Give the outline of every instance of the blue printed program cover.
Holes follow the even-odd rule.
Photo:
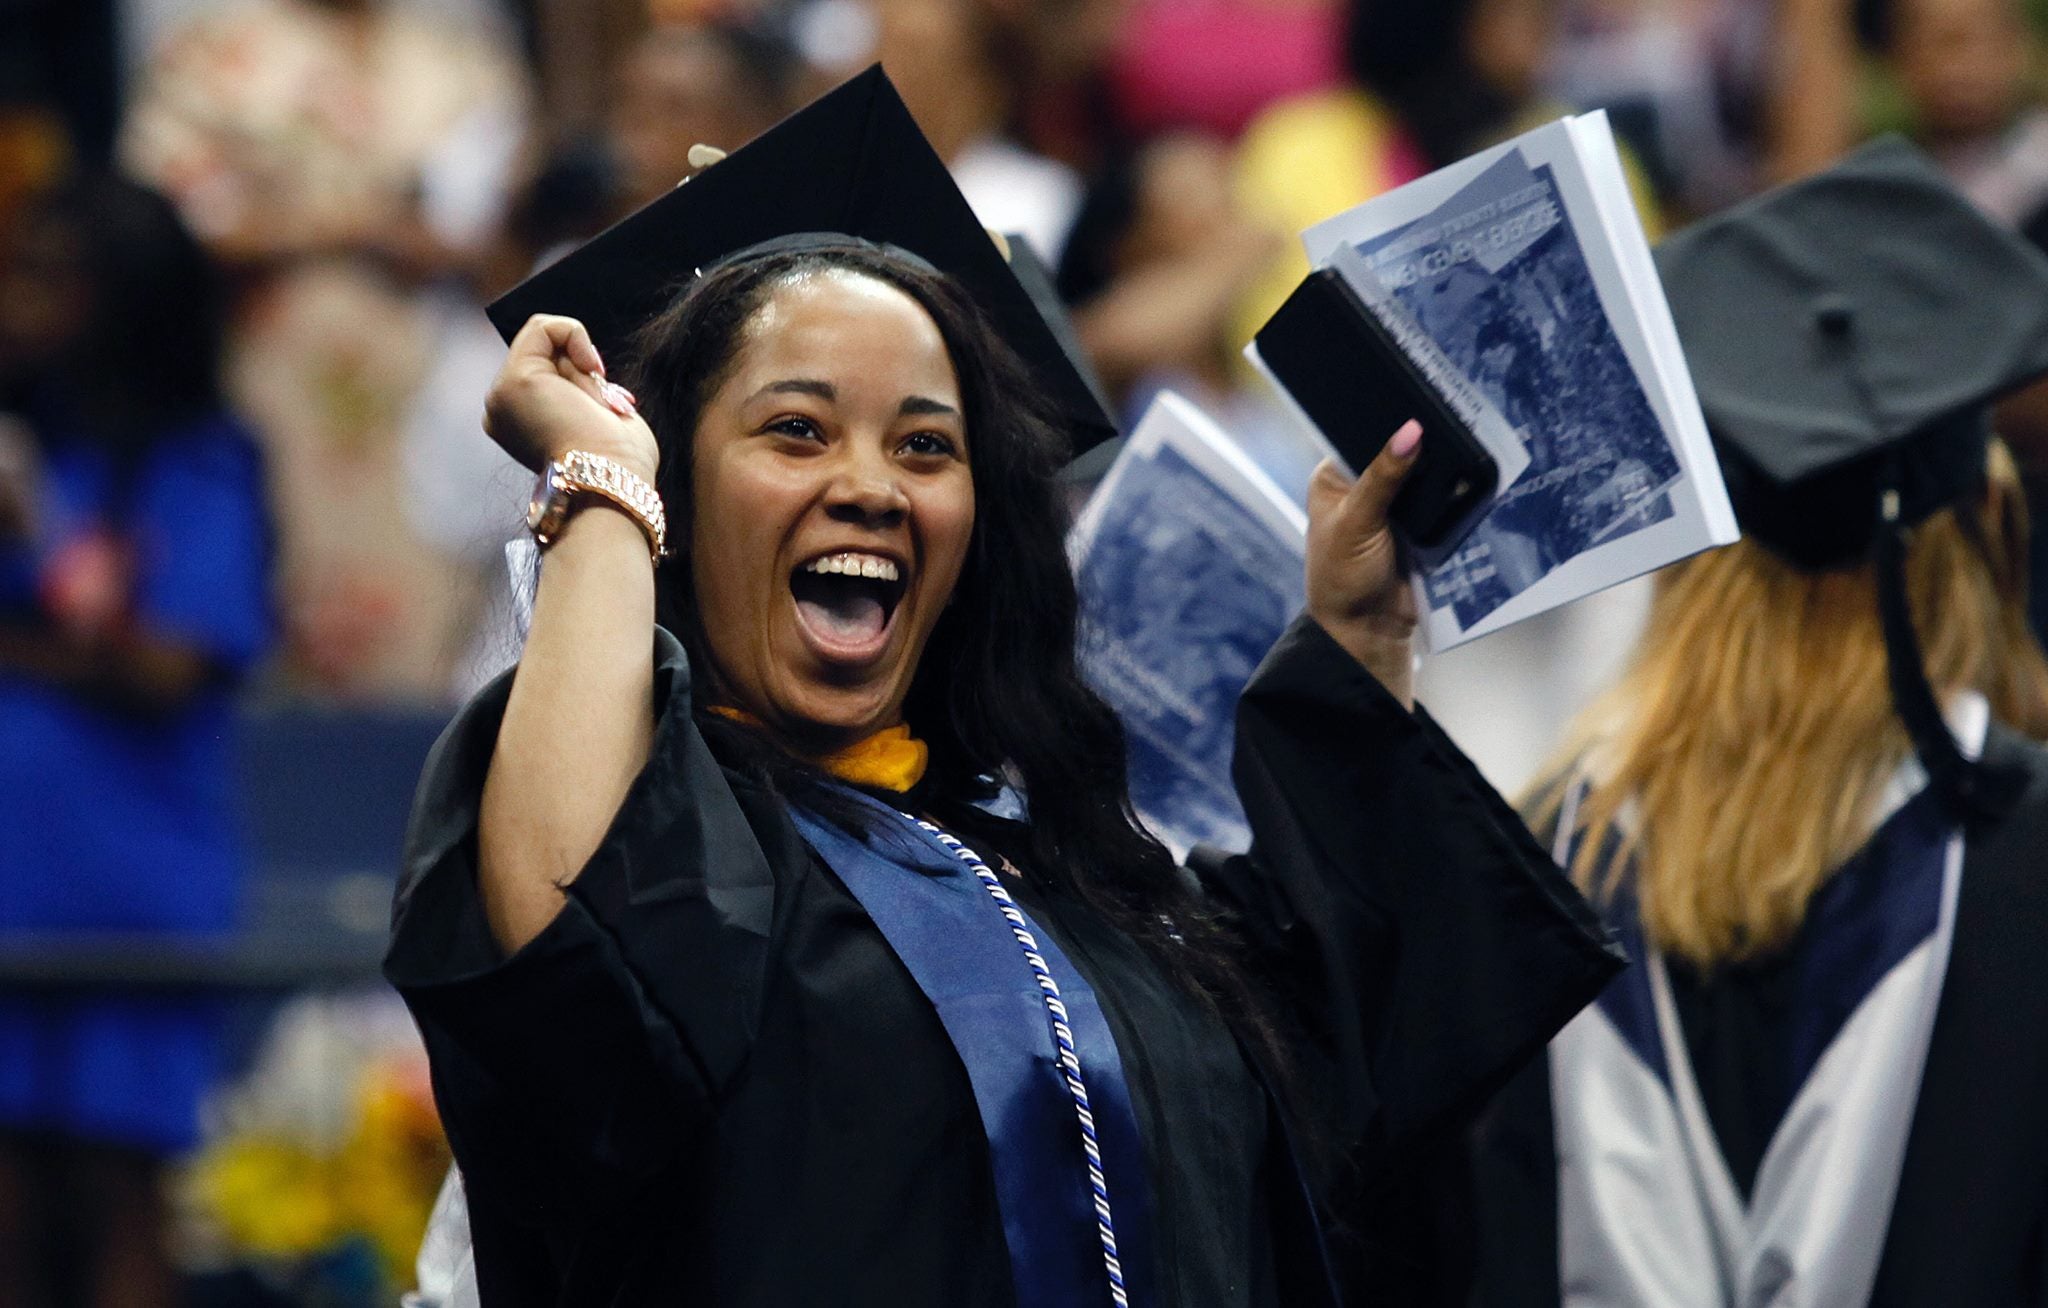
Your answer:
[[[1191,405],[1170,393],[1154,403],[1076,528],[1074,549],[1082,615],[1081,655],[1085,674],[1121,717],[1128,736],[1132,802],[1147,823],[1179,856],[1197,842],[1242,851],[1250,837],[1229,776],[1237,699],[1255,668],[1305,603],[1300,512]]]
[[[1424,337],[1434,348],[1403,347],[1441,391],[1475,397],[1495,415],[1522,467],[1500,457],[1496,429],[1477,431],[1501,466],[1501,487],[1469,535],[1447,556],[1431,557],[1416,579],[1424,645],[1441,651],[1738,537],[1736,524],[1617,146],[1603,113],[1561,118],[1334,216],[1302,233],[1310,263],[1337,271],[1401,341]]]
[[[1526,470],[1502,491],[1458,550],[1423,577],[1429,607],[1454,610],[1460,628],[1469,628],[1561,565],[1604,541],[1672,516],[1670,492],[1683,470],[1611,325],[1549,165],[1532,167],[1519,149],[1510,151],[1431,214],[1355,246],[1368,268],[1521,435],[1530,456]]]

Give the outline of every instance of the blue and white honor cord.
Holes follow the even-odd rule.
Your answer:
[[[933,823],[904,814],[966,864],[999,907],[1039,985],[1057,1047],[1065,1081],[1075,1107],[1111,1297],[1116,1308],[1128,1308],[1129,1302],[1117,1249],[1109,1195],[1094,1119],[1065,1005],[1027,920],[997,876],[973,850]]]

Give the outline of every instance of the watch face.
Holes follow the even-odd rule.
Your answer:
[[[561,510],[564,506],[565,492],[558,478],[559,465],[550,461],[540,474],[527,510],[526,523],[528,530],[538,535],[549,535],[557,525]]]

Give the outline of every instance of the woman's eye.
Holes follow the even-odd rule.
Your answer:
[[[935,456],[952,456],[956,450],[956,445],[950,438],[940,433],[932,432],[917,432],[906,438],[902,447],[906,452],[918,455]]]
[[[821,431],[817,424],[809,418],[792,415],[774,420],[764,430],[801,440],[816,440],[821,438]]]

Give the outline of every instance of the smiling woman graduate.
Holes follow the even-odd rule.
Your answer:
[[[1536,1050],[1618,965],[1604,935],[1516,819],[1409,699],[1413,613],[1383,519],[1416,441],[1410,430],[1354,484],[1326,473],[1312,505],[1308,609],[1243,697],[1237,770],[1258,845],[1196,878],[1131,819],[1120,728],[1075,671],[1075,598],[1055,477],[1070,448],[1108,433],[1081,380],[877,72],[870,72],[542,274],[495,310],[520,326],[487,412],[493,437],[544,475],[533,518],[547,550],[522,663],[462,712],[428,761],[386,970],[417,1014],[468,1199],[484,1304],[1305,1305],[1337,1303],[1336,1279],[1366,1280],[1366,1247],[1325,1241],[1325,1215],[1359,1206]],[[637,402],[605,378],[599,347],[632,355]],[[1021,819],[984,807],[1006,786],[1022,801]]]

